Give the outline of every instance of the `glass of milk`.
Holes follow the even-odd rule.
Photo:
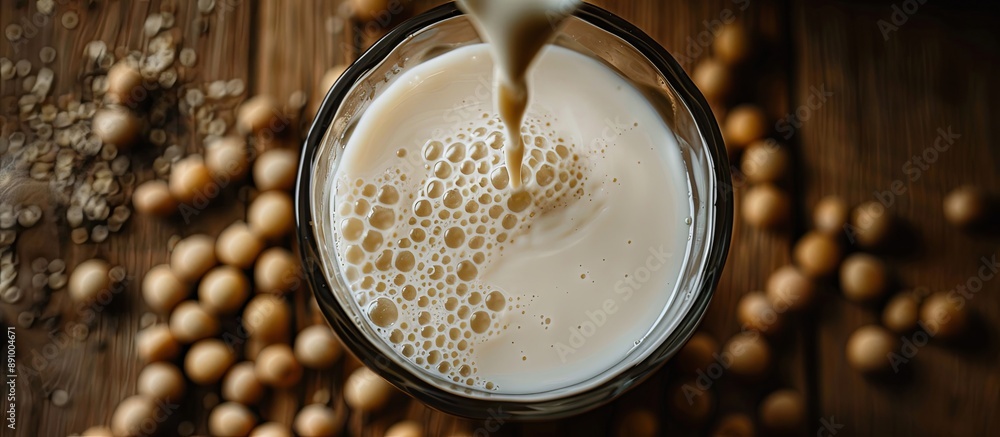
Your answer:
[[[320,307],[347,347],[364,363],[401,390],[439,410],[466,417],[520,420],[549,419],[577,414],[610,401],[654,372],[686,342],[698,325],[710,301],[727,256],[732,226],[733,202],[725,147],[707,104],[673,57],[633,24],[587,3],[568,17],[527,73],[530,96],[521,131],[524,148],[520,184],[511,184],[502,149],[507,132],[494,107],[494,60],[467,15],[450,3],[408,21],[388,34],[346,71],[327,96],[307,138],[298,183],[298,231],[307,275]]]

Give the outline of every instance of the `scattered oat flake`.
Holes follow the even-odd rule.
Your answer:
[[[161,30],[168,29],[174,26],[175,22],[175,15],[171,12],[161,12],[160,17],[161,15]]]
[[[188,47],[181,50],[179,60],[181,64],[186,67],[192,67],[196,65],[197,61],[197,54],[195,50]]]
[[[201,13],[206,14],[211,13],[215,6],[215,0],[198,0],[198,8]]]
[[[91,59],[95,60],[97,59],[107,52],[107,45],[103,41],[98,40],[89,42],[87,45],[85,51],[86,55]]]
[[[230,96],[238,96],[243,94],[245,90],[244,82],[240,79],[233,79],[228,82],[226,86],[227,92]]]
[[[56,56],[56,50],[51,47],[43,47],[39,52],[39,57],[42,62],[48,64],[54,61]]]
[[[7,58],[0,58],[0,76],[3,80],[7,80],[13,77],[14,73],[15,75],[14,63]]]
[[[154,14],[147,17],[144,26],[144,33],[147,37],[151,37],[156,35],[161,29],[162,25],[162,17],[158,14]]]
[[[61,20],[62,25],[67,29],[71,30],[76,28],[79,23],[79,18],[76,12],[72,11],[68,11],[62,15]]]
[[[28,75],[31,71],[31,65],[29,61],[22,59],[15,64],[15,68],[17,76],[22,78]]]
[[[214,81],[210,83],[207,89],[207,96],[212,99],[220,99],[226,96],[226,85],[225,81],[220,80],[218,81]]]
[[[52,393],[51,398],[53,405],[60,407],[64,406],[68,403],[69,399],[69,394],[65,390],[56,390]]]
[[[200,106],[204,103],[204,94],[201,90],[195,89],[189,89],[185,95],[185,100],[192,108],[196,108]]]
[[[21,26],[17,24],[11,24],[6,27],[5,31],[5,35],[8,40],[12,42],[15,42],[19,40],[23,34],[23,30]]]
[[[305,106],[308,100],[306,93],[300,90],[292,93],[289,97],[288,104],[290,108],[294,110],[298,110]]]
[[[46,15],[51,15],[54,10],[55,5],[54,0],[37,0],[36,7],[39,12]]]

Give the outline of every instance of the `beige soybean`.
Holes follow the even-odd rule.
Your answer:
[[[812,280],[804,275],[794,265],[787,265],[776,270],[767,279],[765,290],[768,299],[777,311],[798,311],[808,308],[815,299],[816,287]]]
[[[801,433],[805,424],[806,412],[806,402],[802,394],[794,390],[784,389],[773,392],[763,399],[758,411],[761,427],[771,433],[782,435],[796,435]]]
[[[754,142],[763,138],[769,133],[768,118],[762,109],[756,105],[748,104],[744,104],[731,109],[728,113],[722,127],[723,136],[729,149],[741,149]]]
[[[392,17],[390,10],[390,6],[391,0],[351,0],[352,9],[356,17],[362,20],[367,21],[373,20],[382,16]]]
[[[344,418],[339,415],[333,410],[325,405],[321,404],[311,404],[302,408],[296,415],[294,419],[293,426],[294,431],[299,435],[303,436],[326,437],[333,437],[339,435],[344,423]]]
[[[219,321],[198,302],[193,300],[189,300],[179,304],[171,313],[169,319],[169,324],[171,332],[178,342],[185,344],[192,343],[215,335],[219,333],[220,329]]]
[[[254,279],[256,288],[258,292],[277,294],[284,294],[297,289],[301,281],[298,261],[294,255],[286,249],[279,247],[275,247],[266,250],[258,257],[254,270]]]
[[[260,194],[249,206],[247,221],[251,230],[262,239],[269,240],[279,239],[290,233],[294,227],[294,216],[293,203],[289,194],[281,191],[272,190]]]
[[[840,269],[840,284],[842,292],[847,299],[856,302],[870,302],[883,296],[887,290],[889,280],[886,265],[879,258],[863,253],[856,253],[845,258]]]
[[[107,82],[108,88],[105,94],[111,103],[126,105],[135,104],[145,99],[149,92],[143,86],[143,79],[138,69],[125,62],[118,62],[107,72]]]
[[[165,362],[155,362],[147,365],[143,368],[138,377],[136,385],[136,390],[138,394],[148,396],[152,398],[167,401],[177,401],[181,399],[185,392],[186,386],[186,382],[180,369],[173,364]]]
[[[710,435],[713,437],[755,437],[757,434],[753,420],[748,415],[739,413],[733,413],[723,417],[718,421]]]
[[[136,336],[137,353],[142,360],[146,362],[168,361],[177,357],[180,351],[180,346],[167,324],[157,324],[144,329],[138,332]]]
[[[234,354],[225,343],[217,339],[206,339],[193,344],[185,357],[184,364],[185,373],[192,382],[201,385],[210,385],[219,382],[236,360]]]
[[[920,319],[926,329],[936,337],[947,339],[954,338],[963,332],[968,324],[967,302],[964,297],[954,292],[950,293],[939,292],[931,295],[924,299],[920,309]]]
[[[772,355],[770,346],[766,342],[761,335],[755,332],[744,332],[735,335],[729,339],[723,347],[723,355],[727,355],[730,360],[730,371],[735,375],[749,379],[757,379],[763,376],[770,367]]]
[[[309,105],[309,113],[311,117],[315,116],[318,111],[320,105],[325,98],[327,94],[347,69],[347,65],[336,65],[325,72],[321,78],[318,85],[315,90]]]
[[[714,405],[714,395],[712,391],[708,390],[703,390],[698,385],[696,380],[692,378],[677,385],[672,388],[668,399],[668,408],[674,419],[690,427],[702,425],[707,421],[712,412]],[[692,389],[697,391],[695,395],[691,393]]]
[[[167,314],[190,295],[191,287],[183,281],[170,269],[169,265],[162,264],[153,267],[146,274],[142,281],[141,292],[146,305],[155,312],[162,314]]]
[[[733,89],[734,85],[733,73],[729,67],[715,59],[711,58],[705,58],[698,63],[692,72],[692,79],[695,84],[709,102],[722,102],[729,96]]]
[[[253,163],[253,180],[256,188],[261,191],[277,190],[292,191],[295,185],[295,179],[298,168],[298,155],[294,150],[279,148],[264,151]]]
[[[152,180],[143,183],[136,187],[133,193],[132,200],[135,210],[142,214],[164,217],[174,214],[178,208],[178,204],[171,193],[167,182],[159,180]]]
[[[837,270],[841,260],[841,250],[837,241],[828,235],[815,232],[810,232],[803,236],[795,245],[793,249],[793,258],[800,271],[810,277],[815,278],[830,276]]]
[[[813,213],[813,222],[815,229],[819,232],[833,236],[845,231],[844,228],[847,223],[850,211],[845,201],[839,197],[835,196],[826,196],[819,201],[816,206]]]
[[[255,405],[262,399],[264,392],[264,387],[258,379],[255,372],[255,363],[247,361],[236,364],[229,370],[223,379],[221,389],[222,398],[229,401],[238,402],[245,405]]]
[[[304,367],[321,370],[330,368],[335,364],[342,354],[342,346],[332,330],[327,325],[314,325],[304,329],[295,337],[294,352],[296,358]]]
[[[254,338],[259,339],[264,345],[280,342],[289,342],[290,316],[288,305],[281,299],[272,295],[263,294],[253,297],[245,308],[242,317],[242,321],[247,332]]]
[[[688,373],[696,373],[697,371],[705,369],[715,361],[714,354],[718,354],[720,347],[719,342],[710,334],[703,332],[696,332],[681,349],[672,360],[680,371]]]
[[[144,395],[136,395],[127,398],[120,402],[112,415],[111,422],[111,430],[115,436],[143,436],[155,433],[158,423],[154,416],[157,412],[157,405],[153,399]]]
[[[660,425],[659,420],[656,415],[646,409],[635,409],[627,413],[618,423],[615,432],[615,437],[654,437],[659,435]]]
[[[353,409],[359,410],[363,412],[369,412],[377,410],[383,407],[389,400],[394,390],[392,386],[378,375],[366,367],[361,367],[351,373],[345,383],[343,396],[347,405]]]
[[[268,422],[259,425],[252,430],[249,435],[251,437],[293,437],[293,436],[288,426],[277,422]]]
[[[128,150],[137,139],[142,129],[142,122],[126,108],[119,106],[109,106],[98,110],[94,114],[91,122],[92,132],[106,145],[113,145],[120,150]]]
[[[205,165],[214,179],[218,180],[220,184],[224,182],[238,181],[244,178],[250,169],[249,155],[246,142],[241,137],[227,136],[215,140],[205,146],[205,156],[204,161]]]
[[[317,89],[320,93],[319,97],[320,99],[324,98],[330,89],[332,89],[336,82],[343,74],[346,70],[348,66],[342,64],[334,66],[327,70],[321,78],[319,86]]]
[[[864,373],[874,373],[886,371],[890,367],[889,354],[895,352],[897,344],[896,336],[881,326],[875,325],[868,325],[859,328],[853,332],[846,342],[846,361],[856,370]]]
[[[83,262],[76,266],[70,275],[68,282],[67,290],[70,296],[76,303],[89,304],[102,297],[102,294],[111,295],[111,289],[112,282],[109,276],[111,268],[109,263],[100,259],[91,259]]]
[[[291,431],[286,425],[276,422],[268,422],[259,425],[252,430],[249,435],[251,437],[293,437]]]
[[[770,228],[776,228],[788,222],[791,211],[791,202],[787,193],[774,185],[765,183],[751,187],[744,196],[741,209],[743,219],[752,226],[759,229]]]
[[[246,301],[250,293],[250,284],[243,271],[235,267],[222,265],[214,268],[207,273],[199,284],[198,291],[199,300],[204,308],[208,311],[215,314],[232,314],[239,310]]]
[[[262,384],[279,388],[287,388],[296,384],[301,378],[303,371],[302,367],[297,361],[291,348],[285,344],[273,344],[262,349],[256,358],[255,373]]]
[[[208,429],[211,435],[239,437],[249,435],[257,423],[255,415],[244,405],[234,402],[226,402],[219,405],[212,409],[208,419]]]
[[[723,26],[716,36],[712,43],[713,56],[728,65],[738,65],[744,63],[753,55],[754,49],[754,39],[752,34],[739,22],[733,22]]]
[[[411,420],[405,420],[396,423],[387,429],[385,433],[385,437],[423,437],[424,435],[423,429],[424,429],[423,425],[419,422]]]
[[[199,280],[211,269],[217,264],[215,253],[215,242],[211,237],[201,234],[196,234],[180,240],[174,247],[170,257],[170,269],[182,280],[193,283]]]
[[[845,231],[848,235],[848,239],[859,246],[869,248],[882,246],[888,242],[894,225],[895,219],[891,211],[878,202],[872,201],[858,206],[851,212],[850,227]]]
[[[972,186],[963,186],[949,192],[943,200],[943,209],[946,220],[953,225],[957,227],[971,227],[983,223],[989,214],[990,207],[988,197],[983,191],[976,187]]]
[[[258,95],[247,100],[239,107],[237,114],[237,127],[241,134],[260,134],[264,132],[273,137],[281,133],[286,127],[282,116],[274,99],[268,96]]]
[[[96,426],[87,429],[80,433],[79,436],[86,437],[115,437],[111,429],[106,427],[100,426]]]
[[[888,301],[882,313],[882,322],[885,327],[897,333],[906,333],[916,328],[919,319],[920,303],[916,296],[910,292],[904,292],[896,295]]]
[[[768,334],[780,331],[783,325],[781,314],[774,309],[770,301],[764,293],[756,291],[745,294],[739,301],[737,305],[737,319],[743,328]]]
[[[756,141],[749,145],[744,152],[740,162],[741,170],[747,181],[753,183],[777,182],[783,179],[788,172],[791,160],[785,148],[770,140]]]
[[[171,194],[178,202],[189,204],[199,204],[204,203],[217,196],[219,188],[209,169],[200,155],[192,155],[172,164],[168,184]]]
[[[242,269],[246,269],[253,265],[264,246],[263,242],[252,232],[247,224],[241,221],[237,221],[223,230],[217,238],[215,250],[219,262]]]

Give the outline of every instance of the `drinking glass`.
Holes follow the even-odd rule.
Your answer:
[[[668,291],[674,295],[641,342],[613,366],[583,382],[540,393],[507,394],[464,385],[429,374],[393,351],[371,326],[350,292],[336,258],[332,219],[336,202],[334,177],[355,125],[365,114],[371,103],[407,70],[457,48],[482,42],[468,17],[451,2],[424,13],[393,29],[349,67],[328,93],[309,132],[301,159],[296,196],[297,228],[305,274],[322,311],[344,344],[365,364],[399,389],[440,411],[472,418],[514,420],[542,420],[574,415],[607,403],[649,376],[681,348],[696,329],[712,297],[728,253],[733,219],[732,185],[725,148],[708,104],[676,61],[660,45],[632,24],[598,7],[586,3],[567,19],[552,43],[596,59],[633,84],[644,95],[676,137],[687,174],[690,234],[681,274]]]

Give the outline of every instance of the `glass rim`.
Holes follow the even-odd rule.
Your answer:
[[[705,248],[701,284],[693,304],[676,327],[640,361],[612,376],[596,387],[554,399],[522,402],[465,396],[447,391],[426,381],[379,351],[350,321],[355,317],[337,302],[321,259],[312,208],[313,182],[319,151],[341,105],[357,82],[389,56],[402,43],[415,34],[433,25],[465,14],[452,2],[439,6],[406,21],[391,30],[348,67],[324,98],[308,132],[300,158],[295,197],[296,229],[304,275],[325,317],[345,345],[368,367],[402,391],[433,408],[452,414],[475,419],[503,418],[510,420],[546,420],[576,415],[604,404],[650,376],[683,346],[700,324],[718,284],[730,248],[733,220],[733,194],[727,153],[717,124],[707,102],[676,60],[659,44],[635,25],[595,5],[584,3],[574,12],[575,17],[619,38],[643,55],[656,70],[665,77],[672,91],[683,101],[704,142],[695,146],[705,150],[706,167],[709,171],[705,202],[714,205],[714,226],[706,231],[713,241]]]

